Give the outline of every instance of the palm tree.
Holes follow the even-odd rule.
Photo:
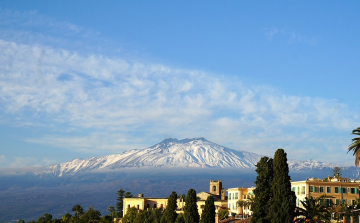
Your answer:
[[[311,198],[305,197],[305,201],[301,201],[302,204],[304,208],[300,208],[298,207],[296,212],[296,216],[302,216],[302,217],[295,219],[294,222],[299,223],[304,223],[302,222],[311,223],[330,222],[330,214],[325,205],[320,202],[323,198],[317,198],[309,197]]]
[[[352,150],[355,157],[355,166],[357,167],[359,166],[360,156],[360,127],[357,127],[359,128],[353,130],[351,134],[358,135],[358,137],[353,138],[351,143],[348,148],[348,152]]]

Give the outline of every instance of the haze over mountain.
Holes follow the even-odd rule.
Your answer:
[[[247,168],[254,167],[263,155],[261,155],[249,152],[230,149],[209,141],[203,138],[184,139],[180,140],[173,138],[169,138],[155,145],[145,149],[137,149],[118,154],[114,154],[100,157],[95,157],[88,159],[75,159],[71,161],[55,165],[45,167],[41,173],[52,174],[58,176],[69,175],[73,175],[77,173],[98,170],[120,170],[124,168],[144,168],[148,167],[167,168]],[[311,169],[332,168],[337,165],[313,160],[300,161],[296,160],[288,160],[289,168],[298,170]]]

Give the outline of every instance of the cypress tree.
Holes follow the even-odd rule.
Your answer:
[[[118,217],[123,217],[123,199],[125,195],[125,192],[121,187],[117,192],[118,197],[117,200],[118,201],[116,205],[116,208],[118,213]]]
[[[185,223],[199,223],[199,217],[197,203],[196,191],[193,189],[189,189],[187,193],[187,195],[185,199],[184,215],[185,219]]]
[[[173,191],[169,197],[168,196],[168,200],[166,208],[163,214],[163,217],[166,223],[175,223],[177,216],[176,210],[177,208],[177,193]]]
[[[212,196],[208,196],[208,197],[205,202],[205,206],[201,216],[201,223],[215,223],[215,209],[214,200]]]
[[[289,170],[287,162],[287,155],[283,149],[278,149],[275,153],[273,163],[273,178],[271,190],[272,196],[270,203],[269,212],[268,216],[272,223],[290,223],[293,221],[296,204],[296,198],[295,194],[291,189],[291,179],[289,175]]]
[[[269,210],[269,206],[268,202],[270,201],[271,197],[271,184],[273,177],[273,159],[266,157],[262,157],[256,166],[256,171],[258,175],[255,182],[256,186],[254,190],[254,201],[251,208],[253,213],[251,219],[251,223],[267,223],[271,221],[268,218]]]

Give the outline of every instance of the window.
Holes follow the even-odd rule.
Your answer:
[[[216,186],[213,186],[213,191],[216,191]]]
[[[339,187],[335,187],[335,193],[339,193]]]
[[[315,192],[315,186],[309,186],[309,192]]]
[[[152,206],[155,208],[157,208],[157,204],[156,203]]]
[[[139,204],[137,204],[137,210],[139,210]]]
[[[302,186],[301,194],[305,194],[305,186]]]
[[[343,187],[342,189],[342,193],[346,194],[346,187]]]
[[[234,194],[234,199],[236,199],[237,201],[238,197],[238,192],[237,192],[235,193]]]
[[[329,186],[327,187],[326,188],[326,193],[331,193],[331,190]]]
[[[160,208],[162,209],[163,208],[163,204],[162,203]]]
[[[291,191],[296,192],[295,190],[296,190],[294,186],[293,188],[292,186]]]
[[[147,204],[147,208],[150,208],[150,204]]]
[[[355,206],[355,200],[351,200],[353,206],[354,204]]]
[[[231,193],[229,193],[228,196],[228,200],[231,200]]]
[[[351,194],[355,194],[355,188],[350,188],[350,192]]]
[[[321,185],[319,191],[320,189],[320,193],[324,193],[324,187],[322,186]]]
[[[336,199],[336,205],[339,205],[340,204],[340,200],[338,199]]]
[[[128,203],[127,208],[130,209],[130,204],[129,205]]]
[[[345,204],[347,204],[347,200],[345,199],[343,199],[343,204],[347,205]]]

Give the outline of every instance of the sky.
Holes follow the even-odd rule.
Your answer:
[[[81,1],[21,1],[0,0],[0,168],[37,167],[65,162],[77,158],[88,158],[123,152],[132,149],[145,149],[169,137],[181,139],[201,137],[226,147],[272,156],[277,148],[283,148],[291,159],[307,160],[312,159],[347,166],[354,165],[354,157],[346,150],[352,139],[351,131],[360,126],[360,102],[357,91],[360,81],[360,1],[179,1]]]

